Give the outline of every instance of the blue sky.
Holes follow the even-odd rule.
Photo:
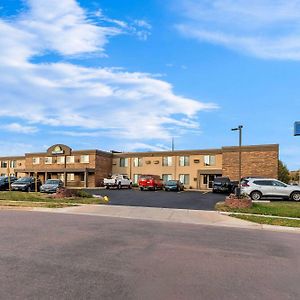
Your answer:
[[[266,0],[184,0],[121,0],[97,0],[93,1],[57,0],[46,1],[32,0],[0,0],[0,78],[1,98],[0,122],[1,128],[0,155],[13,155],[43,150],[55,143],[64,143],[75,149],[94,149],[132,151],[169,149],[174,135],[176,149],[200,149],[234,145],[238,142],[237,134],[229,130],[240,124],[244,125],[244,144],[257,144],[280,143],[280,158],[292,169],[300,168],[300,138],[293,137],[293,122],[300,119],[300,0]]]

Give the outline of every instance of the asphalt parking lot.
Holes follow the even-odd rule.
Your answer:
[[[110,205],[140,206],[147,207],[172,208],[184,209],[203,210],[214,210],[214,207],[217,202],[224,200],[225,195],[219,194],[214,194],[210,192],[189,191],[179,192],[151,191],[140,191],[135,189],[131,190],[124,189],[120,190],[101,190],[97,189],[93,190],[89,189],[88,192],[94,194],[103,196],[107,195],[110,199]]]
[[[15,299],[85,299],[118,300],[153,299],[157,300],[180,299],[204,299],[208,300],[243,299],[300,299],[299,273],[300,243],[299,234],[286,233],[174,223],[81,215],[76,215],[0,210],[0,282],[1,298],[6,300]]]

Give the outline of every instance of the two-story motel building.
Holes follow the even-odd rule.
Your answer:
[[[152,152],[108,152],[97,150],[73,150],[66,145],[58,144],[50,147],[46,152],[36,153],[27,153],[23,156],[8,157],[0,157],[0,175],[12,174],[18,177],[29,176],[37,176],[43,183],[46,179],[59,178],[64,181],[65,185],[71,187],[94,187],[101,186],[102,179],[112,174],[127,174],[136,184],[140,175],[152,174],[160,176],[163,180],[178,179],[183,182],[186,187],[197,189],[211,189],[214,177],[219,176],[228,176],[233,180],[238,180],[238,147],[223,147],[219,149],[162,151]],[[278,178],[278,162],[279,144],[244,146],[241,148],[242,154],[242,176],[258,176]]]

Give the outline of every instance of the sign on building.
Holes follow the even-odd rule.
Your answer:
[[[299,122],[295,122],[294,125],[294,136],[300,136],[300,122],[298,121]]]

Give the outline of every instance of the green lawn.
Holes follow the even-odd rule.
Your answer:
[[[24,207],[37,207],[56,208],[61,208],[70,206],[74,206],[73,204],[69,203],[64,203],[46,202],[42,202],[24,201],[12,201],[0,200],[0,207],[14,208],[17,207],[21,208]]]
[[[21,202],[29,202],[36,203],[41,202],[50,204],[48,203],[52,203],[52,205],[57,204],[55,205],[62,204],[70,204],[74,203],[79,204],[98,204],[100,203],[100,199],[91,197],[87,197],[86,195],[83,197],[76,197],[57,199],[58,198],[53,198],[48,194],[39,193],[33,192],[29,193],[25,192],[19,192],[15,191],[11,192],[1,191],[0,194],[0,206],[5,204],[7,201],[20,202],[20,206],[21,206]]]
[[[294,220],[277,218],[267,217],[258,216],[240,215],[231,215],[229,216],[233,217],[261,224],[275,225],[280,226],[296,227],[300,227],[300,220]]]
[[[265,203],[253,203],[253,204],[252,208],[238,209],[233,209],[228,207],[223,203],[225,202],[220,202],[216,204],[216,209],[220,211],[233,212],[246,213],[266,215],[269,215],[285,217],[291,217],[300,218],[300,202],[282,201],[273,201],[275,202]]]

